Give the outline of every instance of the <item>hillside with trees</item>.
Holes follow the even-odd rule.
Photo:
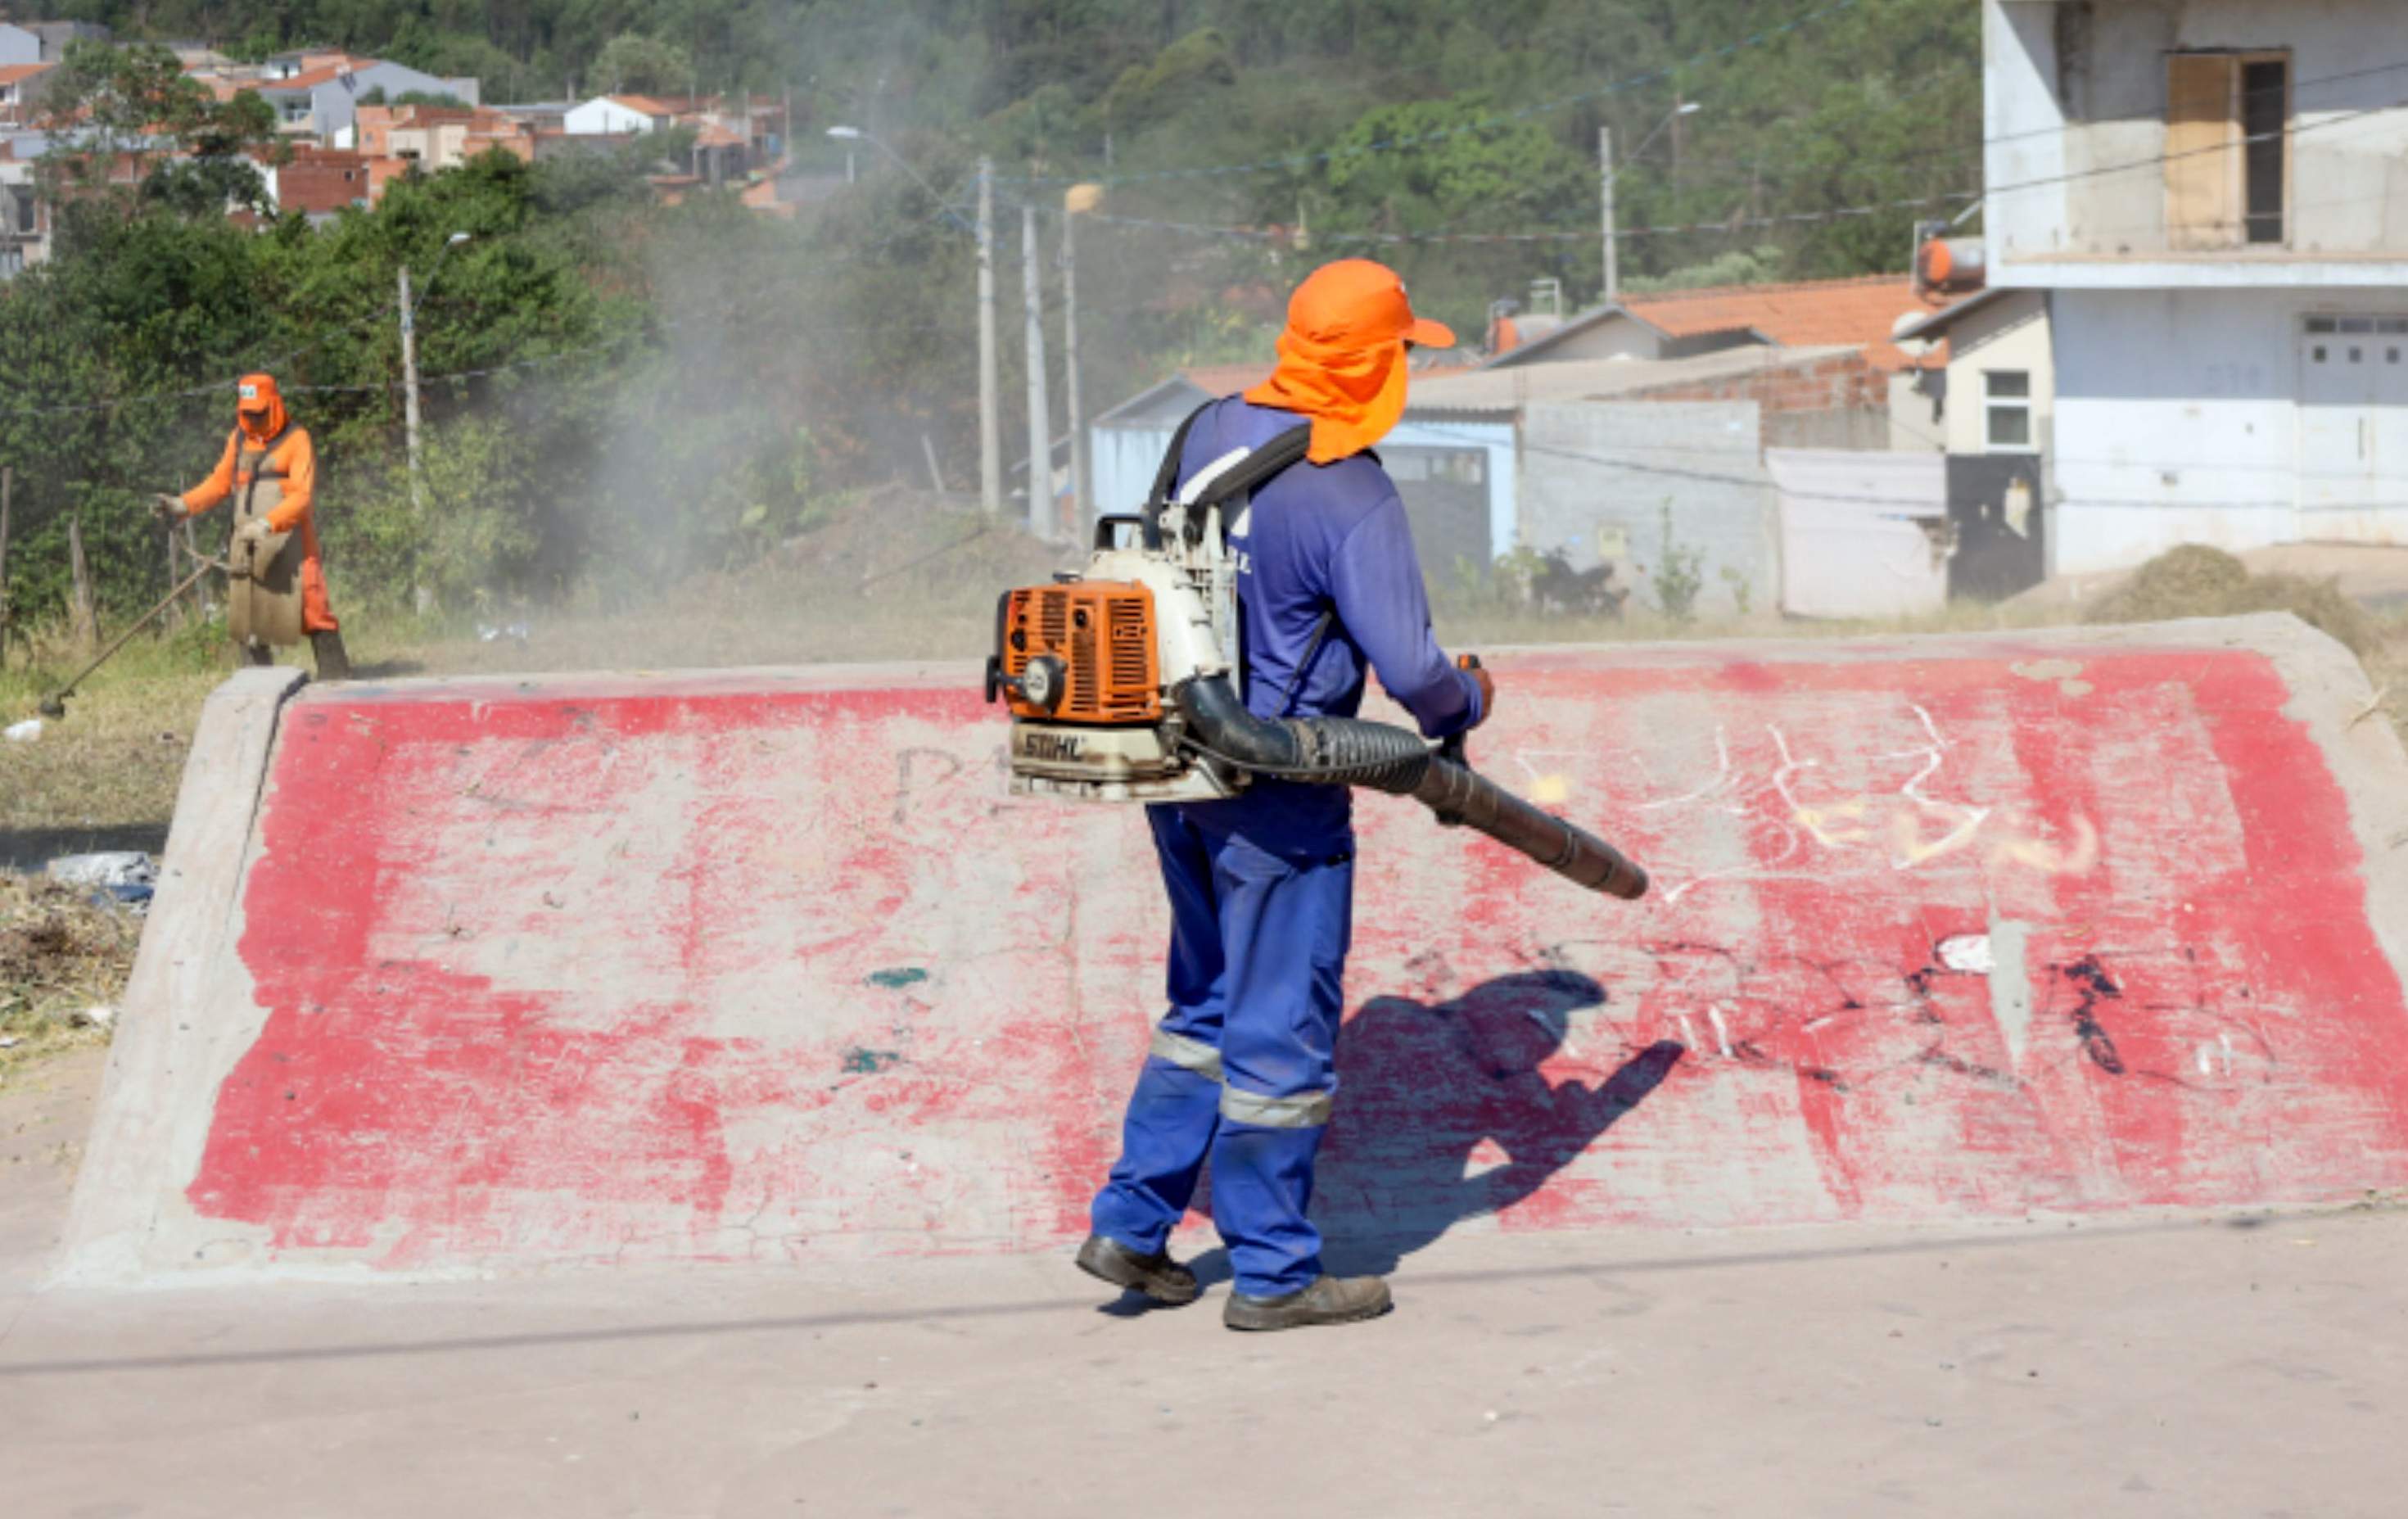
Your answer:
[[[1626,154],[1617,186],[1626,281],[1801,278],[1903,267],[1916,215],[1945,213],[1979,184],[1978,7],[1961,0],[1506,0],[1274,5],[1263,0],[901,0],[880,6],[755,0],[519,0],[507,4],[73,0],[59,10],[132,39],[203,39],[243,57],[321,44],[480,79],[488,103],[626,91],[792,98],[796,168],[834,181],[786,222],[707,193],[658,205],[645,153],[528,165],[498,157],[395,184],[374,209],[237,224],[223,207],[257,200],[247,158],[275,148],[255,106],[180,97],[160,54],[120,50],[79,64],[95,118],[181,142],[129,185],[69,152],[44,170],[67,204],[57,258],[0,295],[0,455],[16,476],[16,541],[7,572],[21,619],[50,618],[63,604],[65,523],[79,520],[108,605],[133,608],[161,589],[165,561],[141,501],[208,467],[230,421],[227,382],[248,367],[275,368],[325,451],[324,530],[344,597],[400,603],[625,592],[744,561],[809,529],[849,492],[924,473],[927,449],[956,484],[975,479],[973,261],[967,228],[978,156],[996,163],[1008,396],[1017,396],[1020,212],[1036,207],[1050,266],[1067,184],[1104,184],[1100,211],[1079,225],[1089,413],[1188,363],[1264,356],[1285,287],[1313,262],[1362,251],[1397,265],[1431,312],[1476,335],[1489,303],[1552,277],[1583,302],[1598,289],[1597,131],[1610,126]],[[394,274],[436,275],[419,319],[430,440],[423,497],[403,478]],[[867,130],[847,185],[838,122]]]

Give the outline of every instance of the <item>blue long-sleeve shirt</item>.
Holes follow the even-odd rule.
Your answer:
[[[1354,715],[1359,710],[1367,670],[1416,719],[1426,738],[1444,738],[1476,724],[1481,715],[1478,684],[1445,657],[1435,639],[1424,580],[1398,489],[1372,455],[1359,454],[1323,466],[1299,462],[1263,485],[1227,532],[1240,566],[1244,691],[1250,709],[1261,717]],[[1180,484],[1237,447],[1258,448],[1298,423],[1299,416],[1230,397],[1211,405],[1191,429],[1181,458]],[[1310,650],[1320,620],[1332,612],[1335,620],[1283,710],[1280,699]]]
[[[1299,462],[1257,489],[1246,509],[1227,525],[1231,547],[1240,559],[1243,693],[1250,709],[1260,717],[1356,715],[1369,672],[1413,716],[1426,738],[1444,738],[1476,725],[1483,716],[1477,683],[1447,659],[1435,639],[1424,580],[1400,496],[1375,457],[1359,454],[1323,466]],[[1230,822],[1241,810],[1255,820],[1297,834],[1299,844],[1332,824],[1343,830],[1349,811],[1347,789],[1258,781],[1236,802],[1206,804],[1206,812]],[[1190,430],[1181,457],[1180,484],[1237,447],[1261,447],[1304,419],[1233,396],[1211,405]],[[1335,614],[1326,635],[1312,652],[1314,634],[1326,614]]]

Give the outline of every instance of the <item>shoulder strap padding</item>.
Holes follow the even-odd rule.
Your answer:
[[[1306,422],[1285,431],[1251,451],[1242,461],[1218,478],[1191,504],[1191,509],[1199,510],[1245,495],[1294,464],[1302,461],[1308,453],[1312,436],[1312,424]]]

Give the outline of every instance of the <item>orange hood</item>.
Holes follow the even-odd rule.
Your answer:
[[[277,437],[287,427],[288,416],[274,379],[267,374],[252,374],[238,381],[237,423],[242,433],[255,444],[264,444]]]
[[[1404,409],[1408,380],[1407,343],[1434,348],[1453,347],[1455,337],[1443,324],[1413,317],[1401,279],[1389,267],[1369,260],[1346,259],[1323,266],[1299,285],[1289,302],[1287,326],[1278,340],[1279,364],[1268,380],[1244,393],[1248,402],[1293,411],[1312,419],[1309,460],[1325,465],[1368,450],[1393,428]]]

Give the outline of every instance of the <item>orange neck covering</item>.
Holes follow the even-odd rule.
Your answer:
[[[1308,458],[1313,464],[1327,464],[1367,451],[1395,426],[1405,407],[1409,375],[1406,348],[1399,338],[1362,346],[1321,341],[1289,327],[1276,341],[1280,361],[1271,378],[1243,394],[1250,403],[1293,411],[1311,419],[1312,430]]]

